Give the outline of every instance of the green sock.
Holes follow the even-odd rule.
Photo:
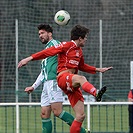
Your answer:
[[[88,130],[82,127],[81,128],[80,133],[88,133]]]
[[[59,116],[60,119],[64,121],[65,121],[70,127],[73,121],[74,121],[74,117],[70,114],[68,112],[62,111],[60,115]]]
[[[59,116],[60,119],[64,121],[65,121],[70,127],[73,121],[74,121],[74,117],[72,115],[65,111],[62,111],[62,112]],[[82,126],[81,129],[80,133],[86,133],[86,128],[85,130]]]
[[[46,118],[42,118],[42,133],[52,133],[52,122],[50,118],[44,119]]]

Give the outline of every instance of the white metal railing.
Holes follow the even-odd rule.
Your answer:
[[[85,104],[87,107],[87,119],[88,125],[87,123],[88,126],[89,131],[90,129],[90,111],[91,105],[127,105],[131,104],[129,105],[133,104],[132,102],[85,102]],[[32,105],[30,106],[35,105],[40,106],[40,103],[0,103],[0,106],[16,106],[16,133],[19,133],[19,106],[26,105],[24,106],[28,106]],[[70,103],[69,102],[65,102],[65,103],[62,104],[64,105],[70,105]]]

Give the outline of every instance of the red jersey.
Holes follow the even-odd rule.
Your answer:
[[[133,93],[131,89],[128,94],[128,98],[129,98],[133,99]]]
[[[96,67],[88,65],[89,64],[84,63],[83,53],[81,47],[78,47],[76,43],[73,41],[69,41],[71,42],[63,42],[56,46],[51,47],[36,53],[31,55],[33,58],[33,60],[37,60],[46,58],[50,56],[54,56],[54,55],[58,54],[58,68],[57,73],[58,73],[64,70],[69,69],[75,69],[77,74],[78,70],[94,74],[96,73]]]

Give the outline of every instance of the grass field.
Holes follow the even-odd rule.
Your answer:
[[[96,106],[92,107],[91,105],[91,128],[93,132],[113,132],[111,133],[117,132],[121,133],[124,132],[128,132],[129,128],[128,123],[128,109],[127,105],[125,106],[118,105],[120,106],[109,105],[111,106]]]
[[[91,106],[91,132],[98,133],[106,133],[110,132],[114,133],[115,132],[124,133],[128,132],[128,106],[126,105],[121,105],[113,106],[115,105],[107,106],[100,106],[96,105],[98,106]],[[40,106],[20,106],[20,110],[19,113],[20,113],[19,117],[20,123],[19,122],[20,128],[20,133],[41,133],[41,125],[40,110]],[[0,133],[16,133],[16,110],[15,106],[4,106],[0,107]],[[58,118],[55,118],[52,113],[52,115],[51,118],[53,122],[53,133],[69,133],[69,126],[63,122]],[[70,106],[64,106],[64,109],[72,114],[74,114]],[[83,124],[83,127],[87,128],[87,120],[86,118]],[[86,106],[85,109],[87,112]]]

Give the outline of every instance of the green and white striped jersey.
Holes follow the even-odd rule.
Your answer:
[[[46,81],[47,80],[51,80],[56,79],[57,73],[57,66],[58,62],[57,59],[57,55],[56,55],[54,56],[53,56],[43,59],[41,63],[41,70],[44,77],[43,81],[42,82]],[[52,39],[53,40],[51,40],[45,45],[45,49],[46,49],[52,46],[58,45],[60,42],[60,41]]]

